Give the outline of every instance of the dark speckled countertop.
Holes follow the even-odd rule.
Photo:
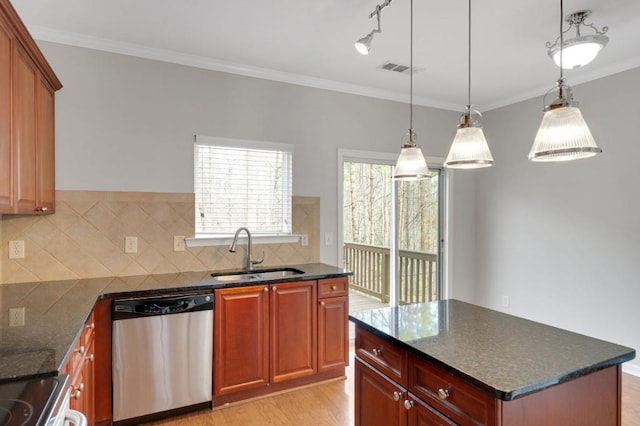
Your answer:
[[[382,337],[399,344],[409,351],[424,357],[464,380],[503,400],[511,400],[604,368],[634,359],[636,354],[633,349],[455,300],[446,300],[435,302],[370,310],[350,315],[350,319],[358,325]]]
[[[210,271],[123,277],[114,277],[0,285],[0,383],[25,378],[57,375],[64,364],[73,345],[80,334],[83,326],[93,309],[96,300],[106,298],[138,297],[194,290],[212,291],[217,288],[251,285],[256,282],[229,281],[221,282],[211,277]],[[344,276],[351,273],[343,269],[319,263],[312,264],[289,265],[285,267],[300,269],[305,274],[276,279],[278,281],[308,280]],[[9,327],[9,308],[25,307],[25,326]],[[214,271],[220,273],[235,271]]]

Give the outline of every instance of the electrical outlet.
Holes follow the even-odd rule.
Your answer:
[[[510,304],[510,300],[509,296],[502,296],[502,303],[501,301],[502,307],[508,308]]]
[[[137,253],[138,249],[138,238],[134,236],[126,236],[125,239],[125,253]]]
[[[25,310],[24,306],[19,308],[9,308],[9,326],[14,327],[25,326]]]
[[[302,234],[300,237],[301,245],[304,246],[308,246],[309,242],[309,238],[308,234]]]
[[[329,232],[325,232],[325,236],[324,237],[326,246],[330,246],[333,245],[334,238],[333,236],[333,232],[327,231]]]
[[[24,240],[16,240],[14,241],[9,241],[9,259],[20,259],[25,257],[25,251]]]
[[[173,247],[173,251],[185,251],[186,246],[185,237],[183,236],[174,236]]]

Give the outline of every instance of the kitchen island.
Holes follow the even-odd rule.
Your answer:
[[[455,300],[377,309],[354,314],[349,317],[356,325],[356,425],[452,424],[489,425],[592,425],[596,426],[621,425],[620,404],[621,363],[634,359],[635,351],[629,348]]]

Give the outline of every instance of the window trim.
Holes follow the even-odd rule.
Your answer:
[[[194,157],[195,160],[195,144],[237,148],[287,152],[293,155],[295,146],[292,144],[220,137],[216,137],[201,135],[194,135],[193,141]],[[200,233],[194,228],[194,236],[185,238],[187,247],[217,246],[231,244],[234,234],[232,233]],[[252,232],[252,241],[256,244],[287,243],[294,243],[299,241],[302,236],[298,234],[273,232],[275,233]],[[239,237],[243,242],[246,237]],[[291,176],[291,184],[293,184],[293,176]],[[290,171],[293,175],[293,166]],[[290,216],[290,221],[294,218]],[[293,190],[291,195],[293,198]]]

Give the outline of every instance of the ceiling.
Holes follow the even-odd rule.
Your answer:
[[[374,35],[371,54],[363,57],[354,50],[354,42],[375,27],[375,19],[370,21],[368,16],[382,0],[278,0],[274,1],[168,0],[11,0],[35,39],[86,47],[275,80],[405,102],[409,101],[409,76],[382,70],[378,66],[387,61],[409,65],[409,0],[394,0],[381,14],[382,33]],[[472,5],[472,104],[484,111],[544,94],[556,81],[560,71],[547,56],[545,42],[555,40],[559,30],[559,0],[528,1],[486,0]],[[414,73],[414,103],[461,111],[467,103],[467,0],[416,1],[414,5],[414,67],[421,69]],[[593,13],[590,19],[597,27],[608,26],[609,44],[591,64],[565,73],[569,84],[574,85],[635,67],[640,65],[640,0],[564,0],[565,14],[589,8]]]

